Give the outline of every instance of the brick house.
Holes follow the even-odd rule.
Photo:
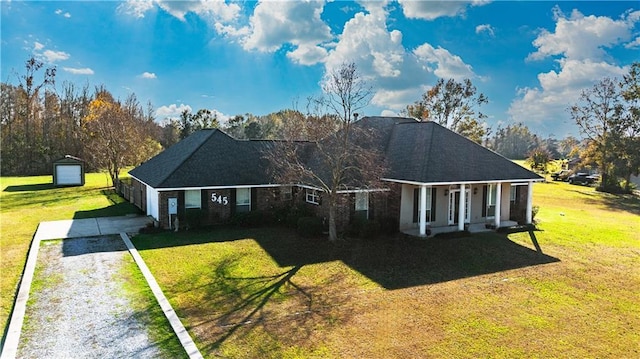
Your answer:
[[[398,223],[399,230],[422,236],[427,235],[427,228],[450,228],[462,231],[466,225],[489,225],[494,228],[532,221],[532,184],[543,178],[490,150],[433,122],[420,122],[414,119],[395,117],[363,117],[355,125],[367,127],[377,133],[377,144],[386,157],[387,169],[381,177],[382,188],[365,189],[349,188],[342,191],[337,221],[338,227],[344,228],[357,214],[370,219],[390,218]],[[263,155],[272,142],[267,140],[236,140],[218,129],[206,129],[195,133],[130,171],[134,193],[134,203],[165,228],[170,228],[176,215],[182,221],[189,209],[199,209],[202,224],[224,223],[237,213],[253,211],[274,211],[284,207],[304,206],[317,216],[327,217],[329,207],[322,201],[323,193],[320,189],[306,183],[288,184],[277,183],[268,171],[269,164]]]

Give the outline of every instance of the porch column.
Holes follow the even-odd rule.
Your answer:
[[[420,190],[420,209],[419,214],[420,212],[419,221],[419,232],[420,236],[426,236],[426,207],[427,189],[426,185],[421,185]]]
[[[496,187],[496,196],[495,217],[495,225],[496,229],[500,227],[501,207],[501,192],[502,184],[497,182]]]
[[[528,185],[526,211],[526,224],[532,224],[532,206],[533,186],[533,182],[529,180]]]
[[[458,230],[460,231],[464,231],[465,209],[466,198],[465,184],[461,184],[460,187],[459,205],[458,222]]]

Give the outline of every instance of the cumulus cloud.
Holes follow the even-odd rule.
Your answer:
[[[493,27],[489,24],[482,24],[477,26],[476,26],[475,30],[476,34],[485,33],[486,33],[492,37],[496,36],[495,35]]]
[[[404,109],[406,105],[415,102],[428,87],[427,83],[435,83],[437,77],[476,77],[471,68],[461,58],[440,47],[436,48],[427,43],[420,46],[412,51],[405,49],[402,43],[403,34],[397,30],[389,30],[387,26],[387,13],[383,3],[374,3],[367,6],[368,14],[358,13],[346,23],[334,49],[330,50],[324,67],[327,73],[345,63],[354,62],[363,78],[371,83],[375,91],[371,100],[372,104],[382,107],[395,113]]]
[[[404,0],[398,0],[402,7],[405,17],[412,19],[434,20],[440,17],[453,17],[463,15],[469,6],[479,6],[488,3],[488,1],[426,1]]]
[[[90,68],[79,68],[63,67],[63,70],[72,74],[79,75],[93,75],[94,73],[94,71]]]
[[[34,46],[33,50],[36,51],[42,50],[44,47],[45,46],[41,43],[36,41],[35,43],[34,41]]]
[[[301,64],[310,65],[322,61],[326,54],[326,50],[318,45],[332,40],[331,29],[321,18],[325,0],[307,0],[305,1],[287,1],[283,2],[263,1],[259,2],[249,20],[248,30],[245,30],[246,34],[241,40],[242,45],[245,50],[255,50],[265,52],[272,52],[278,50],[285,44],[291,44],[297,48],[287,54],[289,58]]]
[[[234,2],[227,3],[223,0],[174,1],[156,0],[129,0],[118,6],[117,12],[138,18],[144,18],[146,13],[153,10],[157,7],[179,19],[185,22],[187,13],[195,13],[211,23],[214,28],[223,28],[233,21],[239,16],[241,9],[240,5]]]
[[[138,76],[139,78],[146,79],[156,79],[157,77],[155,73],[148,72],[144,72]]]
[[[475,76],[470,65],[464,63],[462,59],[459,56],[453,55],[447,50],[440,47],[436,48],[427,43],[425,43],[414,50],[414,52],[419,59],[426,64],[428,70],[441,78],[453,78],[457,80],[461,80],[465,78],[471,78]],[[430,67],[435,64],[435,68]]]
[[[559,55],[572,59],[582,60],[587,59],[602,59],[606,53],[605,48],[614,46],[630,39],[634,21],[629,20],[630,16],[616,20],[605,16],[585,16],[575,8],[567,18],[557,5],[553,11],[557,22],[553,33],[543,28],[533,43],[537,50],[529,55],[529,60],[539,60],[550,56]]]
[[[636,37],[635,40],[632,41],[626,44],[625,43],[625,48],[633,49],[638,48],[640,48],[640,36],[638,37]]]
[[[527,60],[537,60],[549,57],[560,56],[556,61],[560,69],[540,73],[537,77],[539,86],[518,89],[518,97],[512,101],[508,112],[515,121],[532,121],[537,123],[569,121],[566,108],[578,99],[582,90],[590,87],[604,77],[620,77],[628,71],[628,67],[609,63],[606,49],[624,44],[630,38],[633,25],[636,21],[634,13],[628,13],[617,20],[604,16],[586,16],[574,9],[568,18],[556,5],[554,9],[555,28],[553,32],[543,29],[533,43],[537,50],[528,56]]]
[[[61,51],[45,50],[41,55],[47,62],[52,63],[57,61],[61,61],[66,60],[70,58],[70,56],[68,53]]]
[[[156,110],[155,115],[158,119],[173,118],[178,118],[182,112],[186,110],[191,113],[192,109],[189,105],[182,104],[178,105],[174,104],[171,104],[167,106],[161,106]]]

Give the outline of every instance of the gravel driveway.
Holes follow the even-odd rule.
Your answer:
[[[18,357],[31,358],[154,358],[162,356],[148,336],[145,327],[136,319],[134,311],[130,308],[119,273],[124,264],[132,259],[120,237],[115,236],[69,239],[62,241],[42,241],[35,275],[18,350]]]

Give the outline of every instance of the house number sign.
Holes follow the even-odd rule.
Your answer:
[[[226,196],[217,195],[214,191],[211,195],[211,198],[212,202],[220,204],[225,206],[228,205],[228,197]]]

